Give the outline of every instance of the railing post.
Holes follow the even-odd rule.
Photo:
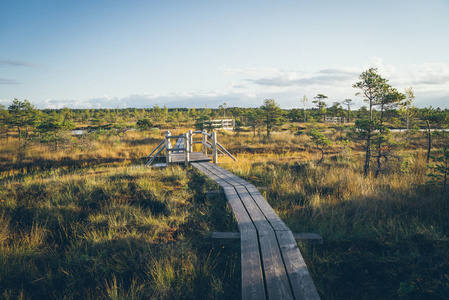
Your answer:
[[[212,153],[213,163],[216,164],[218,163],[218,157],[217,144],[217,140],[216,133],[215,130],[212,134],[212,144],[213,148],[212,149]]]
[[[189,146],[188,151],[192,153],[193,151],[193,134],[192,130],[189,130],[188,133],[189,144],[188,144]]]
[[[203,152],[206,156],[207,154],[207,145],[206,147],[207,141],[207,131],[204,129],[202,132],[203,137],[202,135],[203,148]]]
[[[184,141],[185,154],[185,165],[187,166],[189,165],[190,157],[190,150],[191,136],[192,134],[190,129],[189,132],[184,135],[185,136]]]
[[[171,162],[171,152],[170,154],[171,146],[170,139],[171,133],[168,131],[166,131],[165,134],[165,141],[166,161],[167,167]]]

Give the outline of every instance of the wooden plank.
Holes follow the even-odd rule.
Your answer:
[[[255,229],[254,225],[245,208],[238,194],[233,186],[226,183],[221,178],[217,178],[215,174],[209,173],[210,177],[216,182],[220,184],[222,187],[227,200],[232,210],[237,222],[240,231],[244,229]],[[205,168],[211,163],[193,163],[192,165],[198,168],[204,172],[210,172]]]
[[[207,170],[202,163],[192,163],[192,166],[196,168],[202,172],[204,174],[213,180],[218,184],[220,184],[220,182],[219,182],[221,179],[219,177],[212,173]]]
[[[210,166],[214,168],[219,172],[223,172],[221,173],[226,174],[233,177],[236,180],[241,181],[246,183],[246,181],[225,169],[219,166],[215,165],[212,165],[214,166]]]
[[[257,230],[265,230],[272,229],[271,225],[270,224],[265,217],[248,192],[245,187],[235,187],[236,190],[249,215],[251,218]]]
[[[215,181],[218,184],[223,188],[228,187],[232,187],[233,189],[233,185],[230,184],[221,177],[218,175],[211,173],[212,175],[212,177],[216,178]]]
[[[233,187],[219,177],[209,171],[200,163],[193,163],[192,165],[197,168],[201,171],[207,176],[213,180],[219,185],[223,187],[228,187],[226,186]]]
[[[260,248],[267,291],[268,299],[272,300],[279,299],[294,299],[293,296],[284,264],[282,257],[277,241],[276,236],[273,230],[264,230],[262,231],[258,231]]]
[[[239,186],[243,187],[242,186],[239,182],[238,182],[231,178],[228,174],[222,173],[215,173],[222,178],[230,184],[236,187]]]
[[[170,135],[169,138],[171,139],[175,139],[176,138],[177,139],[186,137],[184,135],[180,135],[176,136]]]
[[[212,171],[217,174],[221,174],[232,180],[233,183],[239,185],[245,185],[249,184],[249,183],[241,178],[230,172],[214,164],[209,164],[208,167],[210,170],[214,170]]]
[[[190,162],[206,162],[211,161],[211,159],[203,153],[199,152],[192,152],[194,153],[190,153]],[[184,163],[185,161],[185,155],[182,153],[172,153],[171,156],[172,163]]]
[[[248,183],[247,182],[233,174],[229,172],[228,171],[221,168],[221,173],[237,185],[245,186],[244,185]]]
[[[297,244],[291,231],[279,231],[275,233],[280,247],[285,265],[292,288],[296,299],[320,299],[317,290],[309,273],[305,262],[300,252]]]
[[[215,173],[213,174],[217,173],[214,167],[215,165],[211,163],[207,163],[209,164],[202,164],[202,166],[211,172]]]
[[[210,177],[211,174],[212,176],[212,173],[211,173],[205,168],[201,162],[197,162],[190,164],[197,169],[205,175],[209,177]]]
[[[175,154],[178,154],[183,152],[188,149],[183,147],[179,147],[177,148],[173,148],[169,150],[171,152]]]
[[[237,183],[233,180],[224,179],[229,183],[232,184],[236,187],[238,186],[236,184],[241,184],[245,183],[248,187],[247,188],[257,205],[262,212],[266,219],[268,220],[275,230],[289,230],[288,228],[268,203],[266,200],[255,187],[247,182],[224,169],[215,165],[211,164],[207,164],[207,167],[215,172],[223,174],[229,174],[239,179],[239,182]],[[250,203],[248,208],[251,208],[255,215],[250,214],[253,220],[261,220],[263,219],[248,199],[246,193],[242,190],[238,190],[240,195],[241,192],[245,197],[244,199],[249,203]],[[266,229],[266,225],[262,228],[257,229]],[[226,175],[227,178],[232,177],[227,175]]]
[[[286,225],[274,210],[269,204],[266,199],[262,196],[255,186],[251,185],[247,185],[246,188],[265,216],[270,223],[274,230],[289,230],[288,226]]]
[[[178,138],[175,144],[174,148],[182,148],[184,144],[184,140],[186,139],[182,138]]]
[[[224,180],[228,183],[234,186],[240,185],[239,183],[234,180],[230,179],[229,173],[230,174],[232,174],[225,170],[213,164],[208,164],[205,166],[210,172],[214,173],[217,176]]]
[[[241,265],[242,299],[246,300],[247,299],[266,299],[264,280],[260,255],[259,250],[259,244],[256,231],[254,230],[241,230]]]
[[[184,146],[184,138],[178,138],[174,147],[174,149],[176,149],[177,150],[173,150],[172,154],[176,154],[183,153],[185,149],[186,150],[183,146]]]
[[[225,176],[222,178],[226,178],[225,180],[234,185],[243,185],[247,182],[233,174],[226,170],[220,167],[210,163],[209,168],[210,166],[209,170],[215,173],[215,174]]]
[[[224,187],[223,189],[228,202],[233,212],[235,218],[237,222],[240,233],[243,230],[255,230],[254,224],[251,219],[234,187]]]
[[[321,235],[316,233],[293,233],[293,236],[295,240],[299,240],[311,242],[321,244],[323,243],[323,239]],[[240,233],[234,232],[212,232],[211,237],[213,239],[240,239]]]
[[[230,178],[237,182],[237,183],[241,185],[245,185],[249,184],[248,182],[232,173],[222,168],[217,166],[217,168],[221,168],[219,170],[225,174]]]
[[[206,168],[211,163],[193,163],[192,165],[200,170],[206,174],[209,173],[210,177],[216,182],[222,186],[224,193],[229,204],[232,210],[235,217],[240,231],[244,229],[255,229],[254,225],[245,208],[241,200],[234,187],[228,184],[214,174],[209,172]]]

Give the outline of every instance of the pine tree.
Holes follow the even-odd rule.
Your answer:
[[[281,125],[283,120],[283,115],[282,111],[280,107],[275,101],[274,99],[266,99],[261,107],[263,114],[263,118],[265,125],[266,123],[267,138],[269,138],[272,130],[274,126]]]
[[[370,164],[372,156],[372,142],[374,138],[377,146],[378,167],[376,173],[380,171],[382,152],[382,145],[386,142],[385,138],[388,132],[383,125],[385,109],[396,104],[400,101],[404,99],[404,95],[400,93],[389,85],[387,80],[381,77],[377,72],[377,68],[370,68],[359,76],[360,81],[354,84],[353,87],[362,90],[355,95],[366,98],[363,100],[368,103],[369,111],[368,118],[359,119],[355,123],[355,125],[358,130],[357,134],[362,139],[366,141],[365,152],[364,175],[367,176],[370,169]],[[380,109],[380,119],[373,119],[373,111],[377,105]]]

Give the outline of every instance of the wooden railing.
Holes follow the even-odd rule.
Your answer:
[[[235,120],[233,119],[215,119],[217,120],[212,120],[204,121],[203,123],[203,127],[207,127],[212,129],[215,128],[220,128],[228,130],[234,130],[235,126]]]
[[[346,118],[342,117],[329,117],[325,116],[325,120],[324,118],[325,123],[346,123]]]
[[[229,155],[234,161],[238,160],[228,152],[217,140],[216,132],[209,133],[205,130],[201,131],[194,131],[190,130],[186,133],[181,135],[172,136],[169,130],[165,132],[165,138],[151,153],[148,157],[150,160],[146,163],[146,167],[152,164],[157,157],[165,150],[166,166],[174,162],[178,163],[182,161],[187,165],[192,161],[204,160],[204,157],[208,158],[208,149],[210,149],[212,160],[214,164],[218,164],[218,154]],[[193,152],[193,144],[202,144],[202,152]],[[199,141],[195,141],[192,137],[196,134],[201,134],[203,138]],[[172,147],[171,139],[176,139],[175,147]],[[204,153],[202,157],[197,154]],[[183,160],[179,159],[183,154]],[[195,156],[194,160],[191,156]]]

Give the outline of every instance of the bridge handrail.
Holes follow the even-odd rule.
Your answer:
[[[227,151],[223,145],[218,142],[216,132],[209,133],[205,130],[201,131],[194,131],[190,130],[186,133],[181,135],[171,135],[170,131],[166,131],[164,140],[147,156],[150,160],[146,164],[148,167],[165,148],[166,165],[170,164],[172,161],[172,154],[175,153],[179,154],[181,152],[185,152],[185,157],[184,161],[187,166],[190,161],[190,154],[193,153],[193,144],[203,144],[203,152],[207,157],[207,148],[212,150],[211,156],[212,156],[213,163],[218,164],[218,153],[230,156],[234,161],[238,161],[234,156]],[[202,141],[193,141],[193,134],[202,134]],[[178,139],[177,142],[173,148],[170,139]],[[184,139],[183,143],[179,141],[179,139]],[[211,137],[211,142],[207,139]],[[184,147],[180,146],[184,143]],[[179,157],[176,161],[179,162]]]

